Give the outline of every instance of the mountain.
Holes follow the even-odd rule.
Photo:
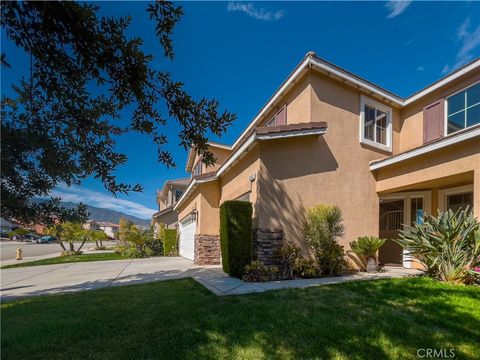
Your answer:
[[[118,224],[121,217],[123,217],[129,220],[138,225],[145,226],[150,226],[150,219],[142,219],[135,216],[126,214],[122,212],[117,211],[93,206],[87,204],[87,210],[89,213],[89,219],[99,221],[106,221]],[[61,204],[67,208],[72,208],[78,205],[77,203],[69,202],[63,202]]]
[[[129,220],[138,225],[145,226],[150,226],[150,219],[145,219],[139,218],[135,216],[126,214],[122,212],[117,211],[93,206],[87,204],[87,210],[89,213],[89,220],[103,221],[110,222],[118,224],[121,217],[123,217]],[[72,202],[61,202],[62,205],[67,208],[72,208],[77,206],[79,204]],[[42,199],[36,199],[33,201],[42,201]]]

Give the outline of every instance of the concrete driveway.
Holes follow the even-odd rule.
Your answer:
[[[0,270],[1,280],[1,289],[2,301],[7,301],[27,296],[33,296],[96,289],[105,287],[181,278],[190,277],[196,278],[203,275],[212,274],[212,270],[218,270],[219,266],[196,266],[189,260],[179,257],[157,257],[157,258],[118,260],[75,263],[56,265],[33,266]]]

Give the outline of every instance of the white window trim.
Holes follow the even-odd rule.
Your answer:
[[[361,94],[360,103],[360,121],[359,138],[360,143],[386,151],[392,153],[392,108],[385,105],[367,97]],[[387,114],[387,118],[386,145],[364,138],[365,116],[364,109],[365,105],[369,105],[386,113]],[[374,132],[376,135],[376,130]]]
[[[469,184],[471,185],[468,185],[440,190],[438,195],[439,197],[439,210],[443,212],[447,209],[447,197],[450,195],[455,195],[473,192],[473,184]]]
[[[480,80],[479,80],[449,95],[445,97],[444,116],[444,136],[450,136],[459,132],[477,125],[477,124],[472,125],[448,134],[448,100],[449,98],[454,96],[463,91],[480,83]],[[460,111],[466,111],[467,109],[477,105],[478,107],[478,104],[473,105],[467,108],[466,103],[465,106],[463,110]],[[465,125],[467,121],[467,118],[465,115]]]

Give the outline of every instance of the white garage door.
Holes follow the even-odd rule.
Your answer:
[[[196,226],[196,222],[189,217],[181,222],[179,228],[180,232],[179,249],[179,254],[184,257],[193,261],[194,257],[194,238]]]

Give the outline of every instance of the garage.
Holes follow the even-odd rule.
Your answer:
[[[179,241],[179,254],[184,257],[193,261],[194,257],[194,238],[196,226],[196,222],[194,221],[192,216],[188,216],[188,217],[181,221],[179,227],[180,234]]]

